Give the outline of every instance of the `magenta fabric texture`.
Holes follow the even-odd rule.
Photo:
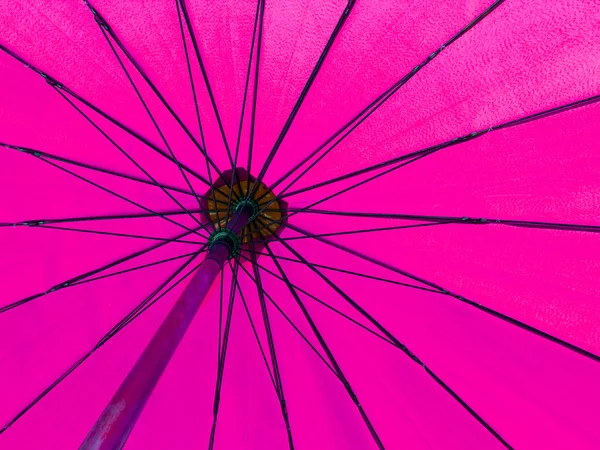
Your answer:
[[[8,0],[0,8],[0,449],[77,449],[190,279],[182,277],[202,261],[208,231],[199,228],[198,202],[193,193],[204,194],[218,173],[208,167],[200,145],[220,170],[231,169],[228,150],[245,169],[252,147],[251,170],[288,203],[288,226],[268,245],[277,258],[262,249],[258,261],[294,449],[495,449],[596,449],[600,447],[600,238],[600,3],[596,0],[328,0],[117,0]],[[218,347],[234,281],[229,263],[212,288],[148,402],[124,448],[151,450],[206,448],[213,426]],[[214,449],[282,449],[291,447],[277,391],[267,330],[252,264],[242,257],[233,307],[214,438]],[[106,341],[102,338],[166,280],[165,295]],[[331,360],[282,277],[280,268],[293,285],[336,361]],[[221,283],[227,300],[220,311]],[[204,133],[199,132],[195,97]]]

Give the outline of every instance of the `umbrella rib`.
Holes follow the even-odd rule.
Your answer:
[[[152,184],[158,187],[197,223],[201,224],[177,199],[158,183],[156,179],[147,171],[130,155],[120,146],[98,125],[86,114],[71,101],[65,95],[62,91],[55,87],[54,90],[62,97],[97,130],[116,148],[146,176],[151,180]],[[180,165],[179,166],[191,192],[198,202],[199,209],[203,209],[201,205],[197,195],[182,170]],[[177,165],[179,165],[179,163],[165,140],[165,143]]]
[[[249,56],[247,73],[245,83],[240,119],[236,144],[234,162],[232,168],[232,173],[228,198],[226,217],[226,223],[230,222],[229,219],[233,190],[234,192],[235,179],[237,172],[237,165],[242,132],[248,91],[252,65],[252,60],[254,51],[260,8],[261,1],[258,0],[257,5],[254,24]],[[249,183],[249,177],[250,171],[248,168],[248,178],[247,183]],[[258,58],[257,60],[257,68],[258,66]],[[261,28],[262,26],[262,20],[261,22]],[[244,194],[241,191],[240,194]],[[216,221],[220,223],[219,220]]]
[[[322,305],[353,323],[378,337],[383,340],[393,345],[393,343],[371,329],[330,305],[323,301],[318,298],[312,294],[301,288],[297,285],[290,282],[290,285],[297,291],[301,292],[311,299],[318,303]],[[272,276],[284,282],[286,281],[279,275],[261,265],[257,263],[257,266]],[[283,259],[277,255],[274,255],[274,258]],[[244,256],[244,258],[250,261],[251,260]],[[266,256],[271,256],[267,254],[263,254]]]
[[[170,155],[173,159],[186,183],[188,187],[193,194],[198,204],[199,209],[203,209],[198,196],[182,168],[180,163],[174,153],[154,117],[121,59],[103,27],[99,23],[99,27],[106,41],[109,45],[114,55],[127,78],[161,138],[167,149]],[[141,170],[150,178],[155,181],[150,175],[125,152],[96,125],[84,114],[84,115],[91,123],[135,164]],[[199,220],[188,211],[184,206],[165,190],[162,190],[177,203],[196,223],[200,224]]]
[[[276,181],[271,188],[273,189],[294,173],[297,170],[305,164],[345,131],[355,123],[341,138],[322,154],[308,167],[282,190],[279,195],[282,195],[294,184],[317,164],[357,127],[361,124],[390,98],[415,75],[446,48],[475,26],[496,9],[505,0],[497,0],[466,26],[432,53],[423,61],[373,101],[364,109],[344,125],[314,151]]]
[[[269,226],[280,223],[284,220],[288,219],[296,214],[304,211],[302,210],[311,208],[328,200],[351,190],[379,177],[406,165],[411,163],[418,159],[425,157],[427,154],[422,155],[418,156],[413,159],[391,168],[384,172],[375,175],[370,178],[361,181],[343,189],[318,200],[303,208],[297,209],[278,220],[274,220],[270,222]],[[267,206],[260,211],[256,214],[257,218],[262,212],[266,210]],[[268,227],[258,228],[257,232],[258,231]]]
[[[186,59],[186,63],[194,102],[199,131],[202,144],[205,150],[204,154],[207,172],[211,186],[214,186],[208,158],[208,149],[206,145],[200,114],[193,75],[190,62],[183,24],[181,17],[181,14],[179,0],[176,0],[177,12],[183,46]],[[216,198],[215,189],[210,189],[213,203],[216,207],[217,203]],[[221,222],[218,207],[215,212],[218,226],[221,230]]]
[[[0,223],[0,227],[35,226],[46,224],[52,224],[72,222],[100,221],[105,220],[121,220],[156,217],[156,213],[139,213],[135,214],[124,214],[112,215],[90,216],[66,218],[46,219],[35,219],[22,221],[11,223]],[[180,215],[187,214],[183,211],[166,211],[158,213],[164,216]],[[194,212],[201,212],[199,211],[191,210]]]
[[[249,260],[252,266],[257,292],[259,299],[259,303],[261,307],[261,311],[269,348],[274,376],[276,383],[279,400],[281,403],[281,380],[278,363],[277,362],[272,330],[264,295],[262,281],[255,256],[252,256]]]
[[[276,258],[271,258],[276,266],[289,290],[298,305],[316,337],[331,363],[334,369],[337,373],[347,392],[356,406],[368,429],[379,449],[385,449],[379,437],[368,416],[361,405],[352,387],[325,341],[305,306],[286,275],[279,262]],[[272,254],[269,243],[265,243],[265,247],[270,255]]]
[[[375,276],[365,274],[335,267],[314,263],[310,263],[316,267],[360,277],[402,286],[426,291],[438,294],[443,294],[438,290],[431,289],[415,285]],[[273,255],[278,259],[296,263],[306,265],[303,261],[278,255]],[[268,254],[259,252],[252,252],[257,255],[268,256]],[[299,290],[298,286],[294,287]],[[266,270],[263,266],[263,270]]]
[[[549,117],[553,115],[592,104],[596,102],[600,101],[600,95],[594,96],[535,113],[516,119],[473,132],[433,146],[396,157],[390,159],[350,173],[346,174],[291,192],[285,194],[280,198],[284,198],[295,195],[351,178],[404,161],[408,162],[390,169],[360,183],[365,183],[381,176],[407,164],[444,149],[478,138],[494,131],[509,128]]]
[[[281,145],[309,91],[313,84],[329,52],[354,6],[356,0],[348,0],[348,2],[318,59],[311,73],[296,102],[285,123],[258,176],[257,181],[250,192],[253,194],[257,185],[261,182]]]
[[[175,237],[170,241],[161,242],[155,245],[146,248],[116,260],[101,267],[84,273],[69,279],[58,284],[41,293],[35,294],[4,306],[0,307],[0,314],[34,300],[43,296],[62,289],[70,287],[83,280],[123,263],[154,250],[164,246],[176,239],[182,238],[192,233],[190,232],[186,232]]]
[[[452,292],[436,284],[397,268],[389,264],[368,256],[325,238],[317,238],[316,239],[320,241],[352,255],[394,272],[430,286],[443,294],[447,295],[497,318],[559,345],[579,354],[600,363],[600,356],[536,328],[509,316],[487,307],[458,294]],[[307,234],[303,229],[290,224],[287,225],[289,227],[301,233]]]
[[[308,339],[299,329],[288,316],[283,310],[273,299],[264,288],[259,288],[264,294],[267,299],[274,305],[276,309],[286,320],[298,334],[303,340],[313,351],[316,355],[325,365],[332,373],[335,377],[339,378],[338,374],[321,354]],[[258,284],[246,268],[242,265],[240,265],[248,277],[258,286]]]
[[[475,419],[485,428],[503,445],[509,449],[513,449],[510,445],[495,429],[472,408],[453,390],[429,368],[410,350],[403,344],[389,331],[357,303],[352,299],[340,288],[316,268],[309,263],[290,245],[282,241],[278,241],[298,258],[305,261],[310,269],[314,272],[344,299],[352,307],[368,320],[398,348],[412,360],[423,368],[434,381],[447,392]]]
[[[251,162],[254,142],[255,124],[258,92],[258,85],[260,62],[260,52],[262,44],[263,27],[264,17],[265,0],[259,0],[257,4],[257,15],[260,11],[260,22],[258,35],[257,56],[255,68],[255,76],[254,91],[250,133],[249,141],[248,162],[248,175],[245,198],[247,199],[251,199],[257,186],[261,183],[260,179],[255,180],[251,188],[250,185]]]
[[[247,173],[250,174],[251,172],[253,149],[254,144],[255,124],[257,105],[258,89],[260,62],[262,44],[263,27],[264,17],[264,7],[265,5],[264,0],[258,0],[257,9],[260,7],[260,21],[258,37],[255,71],[252,106],[251,121],[248,152]],[[249,185],[250,181],[248,178],[247,183],[247,187],[246,191],[249,192]]]
[[[236,285],[239,293],[251,326],[257,343],[270,378],[277,395],[277,386],[274,378],[270,368],[262,345],[259,338],[258,333],[255,326],[242,290],[240,284],[236,279]],[[231,269],[231,263],[229,263],[230,267]]]
[[[178,187],[167,185],[163,183],[154,182],[133,176],[79,161],[74,160],[57,155],[31,148],[12,145],[0,142],[0,147],[3,147],[28,154],[38,154],[47,158],[77,166],[121,178],[169,190],[188,195],[193,195],[192,193],[184,189]]]
[[[233,310],[235,297],[235,286],[237,282],[237,275],[239,267],[239,261],[236,260],[232,273],[234,280],[231,284],[229,303],[223,340],[222,347],[219,348],[219,355],[217,381],[216,384],[213,411],[213,421],[209,443],[209,450],[213,450],[215,437],[218,413],[220,404],[220,396],[227,351]],[[221,274],[221,279],[223,278]]]
[[[94,16],[94,18],[104,33],[106,31],[124,54],[157,97],[169,112],[185,133],[199,150],[205,153],[205,149],[203,149],[193,135],[180,118],[175,112],[171,106],[166,100],[160,91],[124,46],[112,28],[99,12],[92,6],[88,0],[83,0]],[[206,155],[214,169],[221,177],[222,174],[214,162]]]
[[[66,93],[91,109],[101,116],[121,129],[165,158],[174,163],[176,162],[163,150],[141,135],[114,118],[87,100],[82,97],[60,82],[46,73],[37,68],[2,45],[0,43],[0,49],[10,56],[26,66],[28,68],[32,70],[46,80],[49,85],[58,89]],[[186,165],[180,164],[184,169],[200,181],[210,187],[210,182]]]
[[[274,376],[277,388],[277,394],[282,414],[285,424],[287,432],[289,448],[293,450],[294,446],[283,387],[278,364],[274,340],[267,307],[264,296],[264,292],[261,278],[255,255],[252,255],[251,261],[258,293],[263,319],[265,329],[267,336]],[[252,242],[252,246],[254,249],[254,243]]]
[[[196,231],[200,229],[206,231],[207,225],[202,224],[195,230],[192,229],[172,219],[142,205],[112,190],[102,186],[90,180],[48,160],[40,156],[39,159],[65,172],[102,190],[150,213],[157,217],[160,217],[169,222],[195,234],[201,237],[204,237]]]
[[[574,224],[539,221],[530,221],[490,218],[476,218],[465,216],[439,216],[417,215],[389,213],[366,213],[350,211],[337,211],[308,209],[288,209],[288,211],[304,212],[314,214],[319,214],[350,217],[360,217],[382,219],[407,220],[411,220],[425,221],[435,223],[453,223],[481,225],[488,225],[492,224],[531,228],[548,229],[553,229],[565,231],[600,232],[600,226],[596,225]]]
[[[460,223],[460,218],[453,221],[449,220],[445,222],[439,222],[410,225],[402,225],[385,227],[354,230],[331,232],[327,233],[306,235],[286,237],[279,239],[286,241],[319,237],[330,237],[375,232],[389,231],[393,230],[425,227],[442,225],[456,223]],[[252,233],[248,233],[243,236],[251,236]]]
[[[64,227],[43,224],[38,227],[44,229],[50,229],[84,233],[100,235],[105,235],[119,237],[125,237],[135,239],[139,239],[159,241],[173,242],[187,244],[199,245],[201,242],[186,240],[178,240],[180,239],[173,240],[169,238],[131,234],[123,233],[112,232],[93,230]]]
[[[234,169],[234,165],[230,149],[227,140],[222,122],[214,96],[203,61],[201,57],[198,45],[189,16],[186,5],[184,0],[177,0],[183,13],[184,17],[192,43],[207,90],[217,121],[223,141],[232,169]]]
[[[25,407],[12,419],[0,429],[0,434],[4,433],[8,429],[32,408],[54,389],[58,385],[82,364],[100,348],[120,331],[124,328],[119,326],[127,321],[127,324],[139,316],[139,314],[131,319],[131,312],[126,316],[116,325],[87,353],[82,357]],[[189,265],[198,254],[195,254],[171,275],[152,293],[137,306],[132,312],[141,309],[140,306],[144,305],[148,307],[152,305],[193,272],[195,268],[175,283],[158,297],[154,299],[154,297],[188,265]]]
[[[160,260],[126,269],[108,274],[96,277],[89,278],[78,282],[73,283],[72,286],[83,284],[94,281],[111,277],[116,276],[135,271],[158,265],[176,260],[190,256],[199,253],[195,251],[196,252],[191,252],[181,255]],[[203,250],[201,253],[205,251]]]

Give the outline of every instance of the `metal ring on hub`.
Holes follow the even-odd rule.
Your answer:
[[[229,250],[229,254],[228,259],[234,258],[240,255],[242,245],[240,237],[230,229],[224,228],[223,229],[214,231],[209,238],[208,243],[208,248],[210,249],[218,243],[222,243],[226,245]]]
[[[243,208],[249,208],[252,210],[250,216],[251,217],[255,217],[260,211],[258,204],[254,199],[246,198],[241,198],[235,202],[233,208],[235,212],[239,211]]]

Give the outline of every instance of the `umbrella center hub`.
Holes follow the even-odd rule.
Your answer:
[[[215,230],[213,234],[215,240],[227,238],[228,245],[232,251],[252,241],[258,244],[261,243],[282,228],[285,224],[286,217],[285,210],[285,202],[281,201],[263,182],[258,182],[238,168],[233,184],[231,178],[231,172],[226,173],[223,177],[216,181],[209,191],[205,194],[207,215]],[[236,219],[241,214],[247,219],[241,230],[237,234],[232,231],[226,236],[219,233],[233,227]],[[240,241],[239,245],[232,240],[231,234],[235,234]],[[237,225],[236,230],[241,229]]]

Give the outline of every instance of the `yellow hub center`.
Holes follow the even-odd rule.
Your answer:
[[[252,199],[257,203],[259,214],[243,228],[241,239],[243,244],[254,240],[260,241],[273,233],[281,226],[282,216],[279,202],[275,200],[275,195],[267,187],[264,183],[260,182],[256,187],[252,195]],[[226,227],[227,222],[232,220],[234,206],[239,199],[246,198],[249,192],[252,191],[255,181],[243,180],[236,183],[233,187],[233,194],[229,202],[230,189],[230,185],[224,185],[210,192],[208,202],[209,216],[214,225],[215,229]],[[228,215],[228,202],[231,206]],[[263,211],[261,210],[269,204],[269,206]]]

